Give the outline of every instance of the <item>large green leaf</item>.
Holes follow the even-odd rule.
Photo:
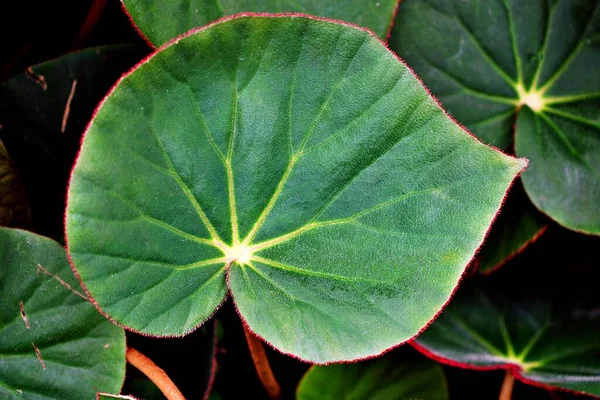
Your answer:
[[[154,335],[182,335],[212,316],[229,289],[248,327],[282,351],[318,363],[369,357],[414,336],[443,306],[480,243],[510,183],[526,163],[485,146],[466,133],[446,116],[408,69],[372,35],[360,28],[306,17],[240,17],[208,27],[160,50],[123,79],[100,107],[87,132],[71,179],[67,212],[69,251],[83,281],[104,312],[131,329]]]
[[[489,274],[522,251],[526,246],[543,234],[547,227],[547,220],[530,203],[523,190],[521,185],[514,185],[501,212],[494,223],[486,240],[475,261],[477,265],[477,271],[483,274]]]
[[[518,113],[515,137],[516,155],[530,159],[531,166],[523,175],[525,188],[534,205],[561,224],[571,229],[600,235],[600,110],[600,77],[596,67],[600,62],[600,0],[495,0],[477,1],[441,0],[405,0],[400,7],[391,45],[423,79],[425,83],[455,117],[485,141],[505,149],[512,142],[515,113]]]
[[[0,399],[56,399],[93,400],[98,392],[118,393],[124,380],[125,370],[125,337],[123,329],[112,324],[100,315],[89,301],[78,291],[79,286],[69,266],[64,249],[49,239],[23,231],[5,228],[0,228],[0,318]]]
[[[119,77],[123,73],[143,57],[143,53],[129,45],[114,45],[87,49],[33,66],[28,71],[9,80],[0,86],[0,138],[4,143],[25,186],[30,204],[34,231],[61,241],[64,234],[63,224],[66,190],[69,174],[79,147],[81,135],[92,116],[95,107]]]
[[[555,387],[600,396],[600,320],[597,313],[581,313],[576,317],[566,317],[548,303],[538,298],[507,300],[511,293],[505,293],[493,298],[478,288],[465,286],[435,322],[415,340],[415,347],[431,357],[448,364],[477,369],[509,368],[513,370],[516,377],[524,382],[536,385]]]
[[[299,0],[295,1],[285,0],[174,0],[167,1],[159,0],[123,0],[123,4],[131,19],[150,43],[157,47],[161,46],[170,40],[194,28],[206,25],[223,17],[240,13],[301,13],[345,21],[369,28],[381,38],[386,39],[391,28],[397,5],[400,0],[382,0],[365,3],[361,0]]]
[[[341,364],[311,367],[302,379],[297,390],[297,400],[304,400],[399,400],[410,399],[447,400],[448,396],[445,377],[442,368],[437,364],[426,359],[397,359],[388,355],[375,360],[350,364]]]
[[[30,224],[30,213],[26,194],[13,163],[6,149],[0,140],[0,226],[25,227]]]

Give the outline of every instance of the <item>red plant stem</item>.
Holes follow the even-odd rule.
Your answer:
[[[77,50],[83,43],[98,22],[107,4],[107,0],[94,0],[90,8],[82,26],[72,46],[72,50]]]
[[[244,325],[244,331],[252,358],[259,378],[263,386],[267,392],[270,399],[274,400],[279,399],[281,392],[280,387],[274,376],[269,364],[262,342]]]
[[[126,358],[128,362],[143,373],[158,387],[168,400],[186,400],[182,394],[166,373],[151,360],[147,357],[135,349],[129,347],[126,352]]]
[[[515,378],[513,374],[511,369],[507,369],[500,393],[499,400],[511,400],[512,396],[512,394]]]

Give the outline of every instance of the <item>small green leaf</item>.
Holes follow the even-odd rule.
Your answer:
[[[375,355],[414,336],[442,308],[481,241],[508,187],[525,163],[485,146],[454,124],[430,97],[415,76],[374,36],[359,28],[306,17],[238,17],[198,31],[161,50],[123,78],[98,111],[87,132],[71,179],[67,212],[67,232],[70,254],[87,288],[105,312],[129,328],[153,335],[183,335],[210,317],[230,290],[242,317],[252,330],[283,352],[318,363],[355,359]]]
[[[440,365],[426,359],[419,358],[415,360],[403,359],[399,360],[389,355],[374,360],[350,364],[342,364],[323,366],[312,366],[301,381],[297,390],[297,400],[304,400],[399,400],[411,399],[444,400],[448,399],[446,379]]]
[[[437,320],[415,340],[417,349],[438,360],[453,365],[476,369],[511,368],[515,370],[515,376],[526,383],[572,390],[591,395],[600,395],[600,328],[600,319],[597,312],[568,318],[558,314],[551,305],[538,298],[523,300],[506,300],[507,294],[492,298],[476,287],[464,286]]]
[[[481,250],[476,259],[477,271],[483,274],[489,274],[522,251],[528,244],[536,240],[547,229],[547,223],[542,216],[531,204],[524,193],[521,185],[514,185],[498,217],[494,223],[488,236]]]
[[[0,85],[0,138],[5,145],[27,191],[35,231],[60,241],[64,236],[63,224],[66,190],[69,174],[80,144],[80,138],[98,103],[122,73],[143,57],[143,53],[129,45],[114,45],[94,48],[68,54],[59,58],[33,66],[26,72],[15,77]]]
[[[512,141],[515,116],[518,112],[515,136],[515,149],[517,156],[530,158],[530,166],[523,176],[524,188],[535,206],[568,229],[600,235],[600,110],[600,77],[596,67],[600,62],[600,0],[491,0],[483,2],[450,0],[405,0],[400,6],[391,45],[423,79],[425,83],[455,117],[485,141],[501,148],[508,148]]]
[[[19,227],[27,227],[30,223],[30,213],[26,194],[18,175],[6,149],[0,140],[0,226]]]
[[[124,5],[132,20],[149,42],[158,47],[172,39],[194,28],[206,25],[223,17],[241,13],[301,13],[350,22],[370,29],[382,39],[387,39],[399,0],[379,0],[366,3],[361,0],[301,0],[297,2],[274,0],[173,0],[168,1],[158,0],[123,0]]]
[[[0,308],[0,397],[4,399],[58,399],[93,400],[98,392],[118,393],[124,380],[125,368],[125,338],[124,331],[103,318],[80,291],[79,286],[69,266],[64,249],[54,241],[25,231],[4,228],[0,228]]]

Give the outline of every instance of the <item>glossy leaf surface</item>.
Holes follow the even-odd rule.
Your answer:
[[[300,382],[297,392],[298,400],[394,400],[414,399],[443,400],[448,399],[446,381],[442,368],[438,364],[426,359],[408,360],[397,360],[388,355],[375,360],[350,364],[339,364],[324,366],[312,366]]]
[[[113,393],[119,393],[125,374],[125,338],[124,331],[103,318],[83,294],[73,293],[80,288],[68,264],[64,249],[54,241],[28,232],[0,227],[0,305],[0,397],[4,399],[53,399],[94,400],[97,391]]]
[[[67,211],[67,231],[70,253],[83,281],[104,312],[129,328],[154,335],[182,335],[209,318],[230,290],[242,317],[252,330],[282,351],[313,362],[348,360],[377,354],[415,335],[445,303],[482,239],[509,185],[525,163],[481,144],[449,119],[410,72],[374,36],[358,28],[307,17],[240,17],[203,29],[158,52],[122,80],[100,108],[87,133],[71,181]]]
[[[600,76],[596,68],[600,61],[600,0],[492,0],[483,2],[450,0],[405,0],[400,6],[391,45],[408,63],[459,122],[464,124],[487,143],[507,149],[513,140],[513,127],[516,116],[515,149],[517,156],[530,159],[530,168],[522,175],[526,191],[535,206],[564,226],[574,230],[600,235],[600,99]]]
[[[30,213],[26,194],[16,170],[3,143],[0,140],[0,226],[21,227],[27,227],[30,223]]]
[[[302,13],[344,21],[368,28],[385,40],[391,27],[398,0],[383,0],[368,2],[360,0],[331,0],[327,1],[315,0],[282,1],[278,0],[178,0],[165,1],[159,0],[123,0],[124,5],[132,20],[149,42],[158,47],[172,39],[194,28],[206,25],[223,17],[240,13]]]
[[[449,364],[478,369],[512,368],[517,378],[531,384],[555,387],[600,396],[600,329],[600,320],[597,313],[581,314],[577,318],[560,315],[551,305],[538,298],[525,300],[506,300],[507,294],[493,298],[475,287],[461,287],[459,293],[436,321],[415,340],[417,348],[436,359]]]
[[[121,75],[145,54],[130,45],[114,45],[92,48],[73,53],[33,66],[27,71],[3,83],[0,87],[0,138],[4,143],[26,189],[31,209],[33,228],[36,232],[60,241],[65,237],[63,225],[66,191],[69,174],[79,148],[81,136],[93,114],[94,108]]]
[[[498,217],[495,221],[476,259],[477,271],[483,274],[489,274],[517,255],[530,243],[536,240],[547,228],[547,219],[535,209],[526,196],[521,185],[517,184],[512,187],[509,195]]]

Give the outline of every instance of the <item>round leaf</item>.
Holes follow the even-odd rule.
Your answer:
[[[522,175],[525,188],[535,206],[567,228],[600,235],[600,99],[600,76],[595,68],[600,62],[600,0],[567,0],[547,1],[493,0],[482,2],[470,2],[454,0],[406,0],[400,7],[391,45],[423,79],[425,83],[455,117],[485,141],[501,148],[508,148],[512,141],[515,113],[518,113],[515,136],[516,155],[530,159],[531,167]]]
[[[330,0],[326,2],[319,0],[302,0],[298,2],[283,2],[276,0],[174,0],[167,1],[157,0],[123,0],[123,5],[140,32],[152,45],[159,47],[174,38],[194,28],[206,25],[223,17],[244,12],[255,13],[303,13],[345,21],[369,28],[380,37],[385,39],[390,31],[397,6],[399,0],[382,0],[365,3],[361,0]]]
[[[312,366],[301,381],[297,390],[297,400],[336,400],[340,399],[381,400],[425,399],[430,400],[448,400],[448,395],[445,377],[441,366],[426,359],[408,360],[397,360],[390,356],[386,356],[372,361],[349,364],[340,364],[324,366]]]
[[[210,317],[229,291],[249,328],[283,352],[318,363],[369,357],[414,336],[442,308],[481,241],[508,187],[525,163],[485,146],[454,124],[431,98],[414,75],[371,34],[358,28],[308,17],[239,17],[196,32],[155,53],[121,81],[100,107],[87,132],[71,179],[67,212],[69,250],[81,278],[104,312],[129,328],[153,335],[182,335]]]
[[[113,393],[119,393],[125,374],[125,337],[123,329],[112,324],[101,316],[83,294],[77,292],[79,286],[71,271],[63,248],[54,241],[28,232],[0,227],[0,305],[0,397],[4,399],[71,399],[78,400],[95,398],[97,391]]]
[[[479,289],[471,287],[461,287],[461,291],[433,324],[414,341],[415,347],[438,361],[467,368],[482,369],[512,369],[516,377],[524,382],[540,386],[548,386],[600,396],[600,340],[600,320],[597,314],[581,315],[576,318],[566,318],[555,316],[551,305],[542,300],[514,301],[492,298]]]

